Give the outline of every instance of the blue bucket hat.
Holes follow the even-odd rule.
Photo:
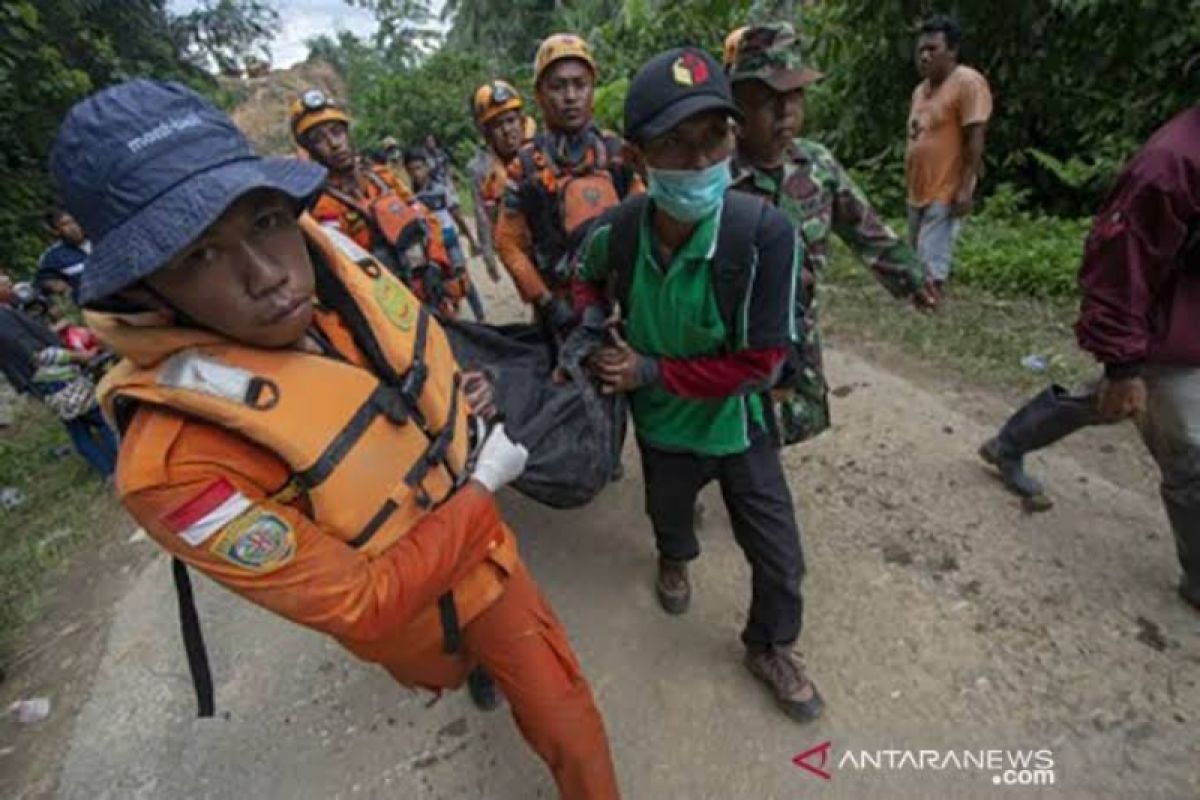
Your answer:
[[[324,182],[325,168],[294,158],[260,158],[229,117],[193,91],[179,84],[138,79],[106,89],[75,104],[60,127],[50,155],[50,169],[68,211],[78,220],[94,245],[81,280],[79,302],[85,306],[133,285],[164,266],[217,221],[231,204],[250,190],[271,187],[301,202],[313,195]]]

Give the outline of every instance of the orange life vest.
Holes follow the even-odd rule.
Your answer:
[[[210,332],[176,328],[155,331],[163,357],[150,365],[125,359],[111,371],[97,390],[107,415],[120,424],[132,401],[163,406],[232,431],[279,455],[293,475],[284,493],[304,492],[320,527],[372,557],[388,549],[422,516],[453,493],[467,476],[470,421],[463,403],[458,367],[445,335],[431,313],[394,276],[349,239],[304,217],[300,223],[316,256],[318,295],[352,330],[356,345],[371,364],[370,370],[337,359],[301,352],[247,347]]]
[[[544,279],[553,287],[565,285],[574,277],[576,259],[592,222],[628,194],[630,187],[630,174],[621,160],[621,144],[619,138],[590,129],[585,135],[589,138],[583,157],[574,165],[563,165],[552,152],[551,137],[547,134],[539,134],[518,152],[515,174],[518,180],[529,182],[530,190],[523,196],[532,206],[524,209],[533,237],[535,262]]]
[[[454,274],[439,223],[399,181],[388,169],[379,166],[362,171],[361,197],[357,197],[330,184],[326,185],[313,208],[313,215],[323,224],[344,234],[390,269],[416,293],[421,300],[451,314],[456,314],[459,300],[466,295],[467,287],[463,278]]]

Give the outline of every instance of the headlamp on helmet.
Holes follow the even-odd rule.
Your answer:
[[[302,139],[307,132],[319,125],[328,122],[341,122],[348,125],[350,118],[340,103],[327,95],[320,89],[308,89],[292,104],[290,119],[293,135],[299,144],[303,144]]]
[[[520,95],[511,85],[504,81],[494,80],[478,88],[473,98],[472,111],[478,125],[484,126],[508,111],[521,110],[523,105]]]

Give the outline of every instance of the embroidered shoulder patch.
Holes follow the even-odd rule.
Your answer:
[[[276,514],[266,511],[257,511],[243,516],[228,525],[210,549],[212,553],[240,567],[257,572],[266,571],[287,563],[294,556],[295,544],[294,529],[286,520]]]
[[[419,307],[415,298],[403,285],[400,281],[393,279],[387,275],[382,275],[375,280],[374,289],[375,298],[381,309],[390,322],[403,332],[412,329],[417,318]]]

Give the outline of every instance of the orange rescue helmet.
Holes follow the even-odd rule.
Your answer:
[[[292,133],[298,143],[310,129],[326,122],[334,121],[349,124],[351,119],[341,104],[318,89],[311,89],[306,91],[292,103],[289,116]]]
[[[472,109],[477,125],[482,127],[508,111],[520,111],[523,107],[522,99],[516,89],[510,84],[502,80],[493,80],[479,87],[474,94],[472,102]]]
[[[572,58],[584,61],[595,76],[597,70],[596,63],[587,42],[581,37],[575,34],[567,33],[559,33],[547,37],[538,48],[534,65],[534,78],[535,86],[539,83],[545,71],[553,64],[561,60]]]

